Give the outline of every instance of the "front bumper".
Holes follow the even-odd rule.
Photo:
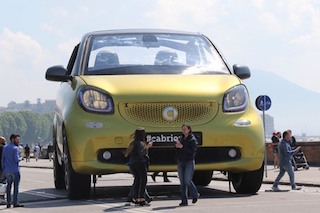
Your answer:
[[[196,170],[213,170],[237,172],[258,170],[261,166],[264,158],[264,149],[263,130],[260,117],[258,113],[250,107],[243,113],[224,114],[220,111],[213,120],[201,125],[192,126],[193,131],[202,132],[202,145],[198,146],[196,158]],[[131,139],[131,135],[138,126],[125,121],[116,111],[114,115],[101,115],[89,113],[79,109],[73,110],[65,120],[65,127],[67,132],[68,142],[73,169],[78,173],[89,174],[105,174],[121,172],[129,172],[129,168],[126,164],[127,161],[122,154],[127,147]],[[150,163],[149,171],[176,171],[176,165],[174,147],[154,147],[149,150],[151,165]],[[181,132],[180,127],[149,127],[145,125],[146,132]],[[110,160],[104,160],[102,156],[104,151],[111,151],[111,156]],[[237,153],[235,157],[230,157],[228,153],[230,149],[235,149]],[[235,125],[240,120],[250,121],[248,125]],[[88,125],[90,122],[99,125]]]

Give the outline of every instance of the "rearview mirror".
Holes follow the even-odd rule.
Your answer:
[[[236,64],[234,65],[233,66],[234,74],[238,76],[239,78],[243,80],[243,79],[247,79],[250,78],[251,74],[250,70],[247,66]]]
[[[69,72],[62,66],[53,66],[47,69],[45,78],[50,81],[57,81],[62,82],[70,80],[72,80],[72,76],[69,76],[67,73]]]

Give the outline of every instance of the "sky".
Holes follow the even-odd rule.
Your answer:
[[[320,91],[319,75],[320,45],[320,1],[316,0],[200,0],[93,0],[88,1],[80,0],[30,0],[26,1],[8,0],[2,0],[0,10],[0,77],[1,81],[0,96],[0,106],[6,106],[11,101],[21,102],[28,100],[35,104],[37,98],[54,100],[59,83],[47,82],[44,77],[47,68],[54,65],[66,65],[73,49],[85,33],[92,31],[110,29],[147,28],[159,28],[189,31],[202,33],[209,37],[217,46],[231,65],[238,63],[247,65],[252,69],[259,69],[274,73],[306,89],[316,92]]]

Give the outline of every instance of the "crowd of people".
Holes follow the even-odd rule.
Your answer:
[[[39,159],[44,157],[42,153],[42,146],[38,143],[37,142],[33,148],[33,156],[37,162]],[[20,155],[24,156],[26,162],[30,162],[31,152],[31,148],[27,143],[26,146],[23,148],[20,148],[20,153],[21,151],[21,149],[23,149],[24,153]],[[50,142],[47,148],[47,152],[49,160],[50,162],[53,158],[54,154],[54,148],[51,142]]]

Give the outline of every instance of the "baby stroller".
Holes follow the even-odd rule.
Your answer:
[[[292,166],[293,166],[295,171],[299,170],[297,169],[303,167],[305,169],[309,169],[309,164],[308,166],[307,160],[303,152],[301,151],[299,151],[293,155],[292,158]]]
[[[303,152],[304,151],[299,150],[299,151],[292,155],[292,165],[295,171],[299,170],[297,169],[303,167],[303,169],[309,169],[309,164],[308,166],[307,160]],[[294,140],[294,143],[291,144],[292,149],[295,149],[297,146]]]

